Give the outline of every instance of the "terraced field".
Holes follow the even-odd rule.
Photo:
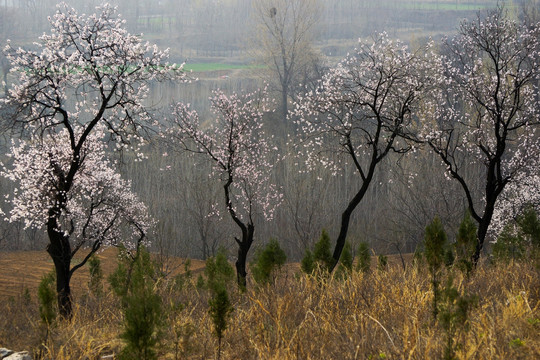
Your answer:
[[[32,295],[37,294],[37,289],[42,276],[53,270],[53,263],[46,251],[26,251],[22,252],[0,252],[0,301],[12,298],[18,298],[27,288]],[[75,296],[88,291],[88,285],[89,275],[87,267],[83,267],[75,272],[71,282],[72,290]],[[116,263],[117,249],[110,248],[98,254],[100,258],[105,278],[116,268]],[[164,271],[169,272],[173,275],[183,271],[183,267],[184,259],[178,258],[168,258],[165,262]],[[204,270],[204,261],[198,260],[191,260],[191,271],[196,274]],[[81,256],[76,258],[76,261],[83,257]]]

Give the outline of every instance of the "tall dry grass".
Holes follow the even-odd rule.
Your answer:
[[[222,359],[438,359],[443,357],[446,333],[440,323],[432,318],[432,291],[427,271],[411,266],[405,270],[396,266],[384,272],[374,270],[371,274],[354,273],[345,280],[313,278],[302,275],[283,274],[275,285],[262,288],[252,287],[244,293],[231,289],[234,310],[224,337]],[[538,269],[529,264],[512,263],[496,265],[482,265],[468,279],[456,271],[453,285],[463,293],[477,295],[478,301],[469,316],[468,329],[459,329],[454,336],[456,359],[527,359],[540,358],[540,278]],[[48,337],[40,321],[36,303],[22,297],[1,304],[0,346],[21,350],[29,350],[45,359],[99,359],[119,352],[123,345],[120,339],[122,316],[118,301],[109,293],[98,299],[88,293],[77,298],[74,317],[71,321],[61,321],[51,328]],[[162,359],[210,359],[215,357],[216,341],[208,311],[209,291],[197,288],[193,279],[179,290],[165,281],[159,283],[167,316],[158,353]]]

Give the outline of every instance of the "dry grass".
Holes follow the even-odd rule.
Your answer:
[[[387,272],[374,271],[367,275],[355,273],[345,281],[317,279],[285,272],[276,285],[258,289],[252,286],[244,295],[231,288],[232,300],[235,308],[225,335],[222,359],[442,359],[445,343],[445,330],[431,318],[432,293],[427,273],[411,266],[405,271],[399,266],[391,266]],[[456,272],[454,285],[462,291],[478,295],[478,303],[470,315],[467,332],[463,329],[455,334],[457,359],[527,359],[540,358],[540,280],[538,269],[528,264],[510,264],[494,266],[482,265],[468,280]],[[46,359],[95,359],[118,352],[123,347],[120,339],[122,317],[117,300],[109,293],[98,300],[83,289],[77,296],[74,320],[61,322],[51,329],[49,337],[45,340],[45,330],[40,322],[35,299],[28,302],[20,295],[0,304],[0,312],[7,315],[0,330],[0,346],[21,350],[30,350]],[[159,353],[161,359],[214,359],[216,343],[208,313],[209,291],[198,289],[193,280],[181,289],[168,287],[164,282],[160,288],[167,311],[167,321]],[[182,303],[184,308],[174,310],[177,303]]]

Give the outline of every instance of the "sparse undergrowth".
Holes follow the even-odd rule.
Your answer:
[[[400,266],[389,266],[388,271],[356,272],[344,280],[323,279],[305,275],[279,277],[275,286],[252,287],[240,294],[232,284],[229,290],[234,312],[223,335],[222,359],[435,359],[443,357],[446,344],[446,334],[441,324],[432,317],[432,288],[425,269],[418,269],[410,265],[405,272]],[[483,264],[467,278],[456,271],[453,286],[478,297],[477,305],[469,312],[467,332],[456,332],[454,357],[458,359],[527,359],[540,357],[540,279],[538,271],[533,265],[512,262],[493,265]],[[23,294],[18,298],[0,302],[3,324],[0,328],[0,347],[33,351],[36,359],[41,351],[42,358],[67,359],[98,358],[105,355],[118,354],[124,345],[121,338],[123,320],[120,301],[106,289],[99,298],[90,291],[77,297],[74,318],[68,322],[57,321],[51,328],[48,340],[43,342],[40,317],[36,298],[27,299]],[[196,279],[189,277],[180,288],[165,280],[161,282],[160,294],[168,310],[166,332],[158,349],[159,359],[215,358],[217,342],[207,304],[211,296],[209,289],[196,288]]]

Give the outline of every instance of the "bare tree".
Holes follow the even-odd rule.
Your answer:
[[[256,24],[256,29],[253,33],[254,46],[257,58],[265,67],[262,71],[267,70],[265,78],[281,96],[281,115],[285,121],[288,111],[288,100],[293,97],[299,83],[307,80],[306,75],[313,74],[314,70],[318,65],[317,55],[312,45],[314,40],[319,18],[320,5],[318,0],[263,0],[254,2],[254,19]]]

